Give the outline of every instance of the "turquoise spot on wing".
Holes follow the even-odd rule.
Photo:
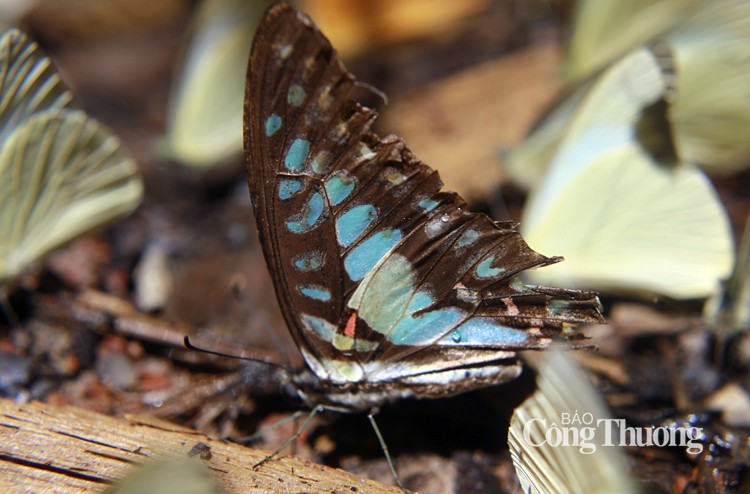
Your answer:
[[[417,316],[410,314],[406,314],[399,321],[388,338],[394,343],[406,345],[421,345],[431,343],[445,334],[460,321],[465,318],[466,314],[463,310],[455,307],[450,307],[423,313]]]
[[[402,231],[395,229],[387,229],[374,234],[368,238],[351,251],[346,257],[344,261],[344,267],[351,280],[356,281],[363,279],[366,274],[378,263],[383,256],[401,241],[402,235]]]
[[[314,333],[325,341],[332,342],[334,336],[337,328],[331,323],[324,319],[306,314],[301,314],[300,319],[307,330]]]
[[[353,244],[365,231],[377,217],[377,209],[373,206],[368,204],[353,207],[341,215],[336,221],[336,234],[339,245],[346,248]]]
[[[304,101],[306,96],[306,92],[303,87],[297,84],[295,84],[289,87],[287,97],[287,101],[289,105],[296,106],[300,106]]]
[[[494,260],[495,256],[494,255],[487,258],[480,263],[479,264],[476,269],[476,274],[478,278],[483,278],[483,279],[495,277],[505,271],[505,269],[500,267],[492,268],[491,265]]]
[[[474,243],[479,237],[479,232],[473,229],[467,229],[459,238],[457,242],[457,247],[463,247],[468,246]]]
[[[415,274],[410,262],[403,256],[398,254],[392,254],[375,270],[371,270],[352,295],[347,305],[358,313],[359,317],[375,330],[384,334],[392,327],[410,302],[416,307],[421,305],[420,300],[414,302],[413,298],[419,298],[414,292]]]
[[[435,303],[433,297],[429,294],[422,291],[418,291],[413,297],[407,309],[407,313],[413,313],[424,309]]]
[[[287,222],[287,228],[294,233],[305,233],[314,227],[321,218],[324,210],[324,201],[323,197],[320,193],[316,192],[310,198],[303,208],[302,212]]]
[[[265,128],[266,136],[270,137],[279,130],[282,124],[282,121],[281,117],[275,114],[271,114],[266,120],[265,124]]]
[[[321,301],[331,301],[331,292],[324,287],[317,285],[302,285],[298,287],[300,292],[307,297],[310,298]]]
[[[437,201],[436,201],[432,199],[422,199],[418,204],[425,212],[429,212],[433,210],[438,205]]]
[[[311,164],[311,167],[314,173],[321,175],[325,174],[330,166],[331,162],[330,156],[327,152],[321,151],[316,155]]]
[[[284,179],[279,182],[279,190],[278,195],[281,200],[286,200],[294,196],[298,192],[302,189],[303,185],[303,181],[300,179]]]
[[[525,332],[501,325],[489,318],[473,318],[459,326],[447,336],[440,341],[440,345],[485,345],[492,346],[507,345],[509,346],[521,344],[527,340],[528,336]]]
[[[402,255],[392,254],[377,268],[369,273],[357,288],[347,305],[358,312],[359,317],[373,329],[386,336],[396,344],[413,345],[428,344],[438,340],[448,333],[467,316],[464,310],[456,307],[450,307],[421,313],[434,303],[434,297],[425,291],[415,291],[416,273],[410,262]]]
[[[338,174],[328,179],[325,184],[326,191],[331,205],[337,205],[344,201],[351,193],[355,187],[355,179],[346,175]]]
[[[320,251],[314,251],[310,252],[306,252],[298,255],[293,259],[293,265],[298,269],[302,271],[314,271],[320,269],[324,262],[324,254]]]
[[[309,151],[309,141],[301,138],[296,138],[292,143],[287,151],[284,160],[284,166],[288,169],[296,172],[300,171],[304,168],[304,164],[307,158]]]

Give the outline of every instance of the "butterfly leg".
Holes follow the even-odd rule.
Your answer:
[[[378,410],[374,409],[368,414],[368,418],[380,444],[380,445],[385,457],[392,475],[398,487],[405,491],[407,491],[402,484],[399,477],[384,439],[378,427],[374,417]]]
[[[291,415],[277,422],[270,426],[266,427],[258,431],[253,434],[242,439],[239,442],[246,445],[249,444],[262,437],[267,433],[282,427],[290,422],[295,421],[305,414],[303,411],[296,411]]]
[[[272,453],[253,466],[253,471],[274,458],[295,440],[299,437],[316,415],[324,410],[324,407],[320,406],[315,406],[313,408],[294,434],[289,438],[278,448]]]

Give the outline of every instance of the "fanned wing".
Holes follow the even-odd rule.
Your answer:
[[[675,298],[704,297],[712,293],[718,281],[728,276],[733,260],[733,245],[728,217],[708,178],[694,165],[682,163],[676,166],[668,131],[660,129],[639,133],[647,120],[666,121],[663,112],[648,112],[658,106],[666,88],[666,82],[655,57],[648,49],[639,49],[608,69],[591,85],[566,130],[542,181],[530,196],[522,218],[521,231],[534,248],[562,253],[567,258],[565,263],[529,274],[533,282],[593,289],[665,294]],[[655,144],[666,144],[667,150],[654,154]]]
[[[101,125],[80,111],[59,110],[39,113],[30,117],[7,138],[0,150],[0,223],[0,283],[19,274],[22,270],[54,249],[82,234],[105,224],[132,211],[138,204],[142,195],[142,185],[137,173],[135,162],[124,153],[117,138]]]
[[[225,0],[209,0],[201,3],[191,24],[192,36],[173,87],[170,102],[166,141],[169,150],[177,160],[186,165],[199,168],[207,168],[230,157],[239,156],[242,146],[242,100],[244,96],[246,61],[247,53],[252,41],[253,32],[269,1]]]
[[[66,89],[49,58],[42,53],[37,44],[20,31],[11,28],[0,39],[0,143],[4,142],[12,131],[33,114],[42,111],[67,107],[73,95]],[[0,162],[0,167],[5,165]]]
[[[369,131],[376,113],[351,100],[355,82],[325,38],[306,16],[280,4],[270,9],[259,25],[250,58],[245,108],[245,147],[251,195],[264,251],[287,323],[311,368],[319,377],[341,382],[393,380],[511,358],[516,348],[541,348],[566,322],[601,321],[598,302],[591,293],[526,287],[515,276],[528,269],[558,262],[532,251],[510,224],[495,224],[485,216],[466,212],[464,202],[456,194],[440,192],[442,184],[436,172],[416,159],[401,140],[394,136],[382,138]]]
[[[745,130],[750,126],[750,106],[746,93],[750,80],[750,3],[743,0],[715,0],[706,2],[687,19],[663,37],[655,49],[663,55],[660,60],[666,63],[664,67],[671,83],[668,95],[670,104],[669,113],[679,156],[685,161],[698,164],[712,172],[735,172],[747,167],[750,160],[750,147]]]
[[[684,19],[690,10],[701,3],[713,3],[702,0],[630,0],[625,2],[618,0],[578,0],[575,5],[568,44],[568,53],[564,69],[566,78],[570,81],[579,81],[595,73],[607,64],[658,35],[670,29]]]
[[[634,494],[641,491],[628,474],[625,454],[620,446],[612,446],[610,437],[615,434],[611,422],[598,422],[613,420],[604,402],[585,374],[566,353],[553,349],[540,369],[538,380],[538,390],[514,411],[508,435],[509,450],[524,494],[603,494],[607,493]],[[552,446],[545,441],[545,435],[553,428],[578,428],[581,440],[575,445],[559,444]],[[563,417],[578,417],[588,415],[593,418],[592,423],[567,425]],[[592,436],[583,436],[583,428],[591,428]]]

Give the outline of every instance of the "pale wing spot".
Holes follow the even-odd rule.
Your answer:
[[[324,207],[325,205],[323,196],[319,192],[315,192],[304,206],[301,212],[292,218],[286,223],[289,230],[294,233],[305,233],[314,228],[323,217]]]
[[[291,144],[288,149],[284,159],[284,166],[291,171],[297,172],[302,171],[309,152],[310,143],[307,139],[297,138]]]
[[[324,287],[317,285],[301,285],[297,288],[301,294],[307,297],[315,300],[322,301],[326,302],[331,300],[331,292]]]
[[[344,259],[344,267],[348,275],[352,281],[360,281],[380,260],[386,254],[402,240],[402,231],[395,229],[389,229],[376,233],[368,238],[350,252]]]
[[[503,273],[505,269],[501,267],[491,267],[492,262],[493,262],[496,256],[492,255],[480,262],[475,271],[477,277],[482,279],[493,278]]]
[[[343,202],[351,193],[355,187],[356,180],[345,171],[338,172],[326,181],[325,186],[330,204],[335,206]]]
[[[325,259],[323,252],[319,251],[312,251],[299,254],[292,261],[294,266],[301,271],[315,271],[319,269],[323,266]]]
[[[288,104],[296,107],[301,105],[305,101],[306,93],[305,89],[301,85],[295,84],[290,86],[287,96],[287,100]]]
[[[336,233],[338,244],[345,248],[348,247],[358,240],[377,217],[377,211],[375,207],[369,204],[356,206],[343,213],[336,221]]]
[[[271,137],[281,128],[282,122],[281,117],[275,114],[271,114],[266,120],[265,125],[265,132],[267,137]]]
[[[283,200],[287,200],[294,196],[302,189],[304,184],[303,180],[299,179],[284,179],[279,182],[279,188],[278,195],[279,199]]]

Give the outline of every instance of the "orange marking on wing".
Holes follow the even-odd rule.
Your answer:
[[[346,337],[354,338],[355,336],[356,323],[357,317],[357,313],[355,312],[350,316],[344,329],[344,333]]]

